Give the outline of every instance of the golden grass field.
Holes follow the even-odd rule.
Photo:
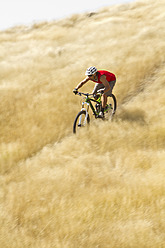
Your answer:
[[[95,14],[86,13],[72,16],[62,20],[35,24],[31,27],[19,26],[0,32],[0,170],[0,248],[165,248],[165,242],[165,63],[165,0],[146,0],[100,9]],[[72,93],[73,88],[83,79],[86,68],[94,64],[99,69],[106,69],[116,74],[117,82],[114,91],[118,101],[118,109],[113,122],[104,122],[100,120],[92,120],[88,131],[84,130],[77,135],[72,135],[72,127],[74,119],[80,108],[80,98]],[[84,86],[83,92],[92,92],[94,84],[91,82]]]

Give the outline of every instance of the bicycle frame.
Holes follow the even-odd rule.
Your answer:
[[[89,106],[91,108],[93,113],[96,119],[98,117],[98,113],[96,112],[94,107],[92,103],[93,102],[101,104],[101,94],[97,100],[94,99],[89,97],[89,95],[94,95],[92,94],[87,94],[89,93],[85,94],[80,92],[78,93],[81,97],[82,94],[86,96],[85,101],[82,102],[82,109],[80,109],[86,111],[86,119],[88,115]],[[85,104],[87,104],[87,108],[84,107]]]
[[[99,115],[100,111],[102,111],[101,105],[102,105],[101,97],[102,95],[101,93],[97,94],[98,98],[97,100],[89,96],[93,96],[93,94],[78,92],[76,93],[80,96],[84,95],[82,102],[81,101],[82,106],[81,111],[79,111],[74,121],[73,128],[73,133],[76,133],[76,131],[78,128],[88,126],[90,122],[90,116],[88,112],[89,110],[90,107],[96,119],[100,117]],[[115,114],[116,108],[116,99],[114,95],[112,93],[111,95],[112,99],[108,99],[106,106],[104,110],[104,114],[105,114],[104,118],[101,119],[103,120],[112,120],[113,115]],[[97,104],[95,105],[97,106],[93,106],[92,102]]]

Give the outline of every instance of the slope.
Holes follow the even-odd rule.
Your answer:
[[[165,74],[164,53],[165,49],[164,38],[164,1],[155,2],[151,1],[139,2],[101,10],[93,15],[76,15],[59,22],[38,24],[29,29],[21,27],[10,30],[0,34],[1,44],[1,72],[0,91],[2,100],[0,104],[1,132],[1,166],[0,215],[1,229],[0,233],[1,247],[125,247],[164,247],[165,239],[165,228],[164,221],[165,213],[164,188],[165,130],[164,125],[165,100],[164,82]],[[93,122],[88,132],[82,132],[77,136],[72,135],[71,131],[74,117],[79,110],[79,99],[72,94],[72,89],[83,77],[84,69],[94,63],[99,68],[105,68],[117,73],[118,82],[115,88],[119,106],[115,121],[110,123]],[[90,84],[84,87],[84,91],[90,91],[94,86]]]

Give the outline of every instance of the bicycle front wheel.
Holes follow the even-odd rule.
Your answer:
[[[84,110],[81,110],[77,115],[74,122],[73,127],[73,133],[76,133],[77,130],[82,129],[82,127],[87,127],[90,122],[90,118],[88,113]]]

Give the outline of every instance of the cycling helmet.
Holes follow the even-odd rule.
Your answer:
[[[86,71],[85,75],[90,76],[96,73],[97,72],[97,68],[93,66],[92,66],[90,67],[86,70]]]

